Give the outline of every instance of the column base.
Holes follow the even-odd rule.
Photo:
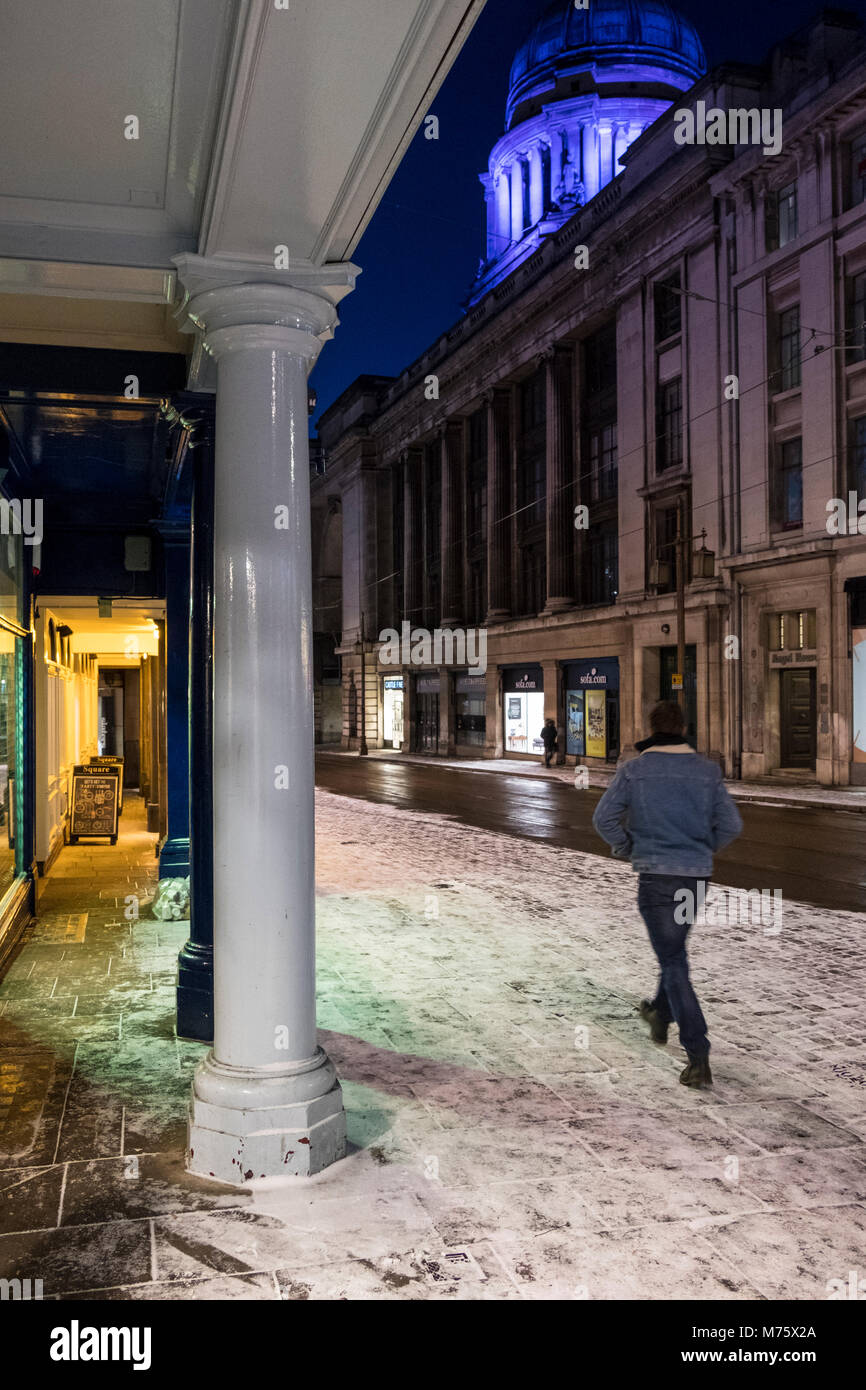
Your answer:
[[[177,1035],[182,1038],[209,1043],[213,1042],[213,947],[189,941],[185,945],[178,956],[177,999]]]
[[[179,838],[168,838],[160,851],[159,860],[159,878],[174,877],[190,877],[190,838]]]
[[[510,610],[503,608],[490,608],[485,616],[485,624],[497,622],[509,621],[512,616]]]
[[[312,1176],[346,1155],[346,1122],[341,1090],[333,1065],[320,1048],[315,1057],[277,1075],[261,1070],[226,1067],[215,1060],[212,1053],[198,1067],[192,1084],[186,1169],[194,1174],[238,1186],[260,1178],[279,1176]]]
[[[574,607],[575,599],[568,597],[552,597],[547,600],[543,611],[547,614],[558,613]]]

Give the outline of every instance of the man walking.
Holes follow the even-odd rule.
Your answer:
[[[552,718],[548,718],[545,722],[540,734],[540,737],[544,746],[543,765],[549,767],[553,754],[557,751],[558,739],[556,724]]]
[[[721,769],[696,753],[685,739],[683,715],[678,703],[662,700],[650,713],[651,736],[635,744],[640,755],[622,766],[596,808],[592,824],[618,858],[629,859],[638,875],[638,905],[661,970],[655,999],[641,1002],[640,1013],[649,1025],[653,1042],[666,1045],[669,1024],[675,1020],[689,1061],[679,1078],[683,1084],[695,1088],[712,1087],[706,1020],[690,980],[686,943],[695,913],[699,881],[711,879],[714,853],[733,841],[742,830],[742,819],[722,780]]]

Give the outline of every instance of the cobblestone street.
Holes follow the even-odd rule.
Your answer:
[[[2,1071],[0,1277],[42,1279],[45,1298],[438,1299],[827,1299],[829,1282],[863,1269],[866,1227],[866,1065],[860,916],[786,902],[778,935],[758,925],[707,925],[694,930],[693,974],[711,1029],[715,1090],[693,1093],[677,1083],[683,1057],[674,1033],[666,1050],[652,1046],[634,1008],[655,977],[629,870],[611,860],[318,792],[319,1014],[322,1040],[342,1076],[351,1147],[348,1158],[313,1179],[270,1180],[239,1191],[189,1177],[183,1170],[187,1100],[193,1067],[205,1050],[174,1035],[174,971],[188,924],[124,920],[126,898],[152,894],[156,863],[137,799],[128,798],[118,847],[68,847],[48,880],[38,920],[0,987],[0,1067]]]

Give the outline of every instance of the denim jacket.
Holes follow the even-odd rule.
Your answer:
[[[596,808],[592,822],[599,835],[611,846],[615,857],[630,859],[635,872],[703,878],[712,877],[713,854],[733,841],[742,830],[742,819],[723,781],[720,768],[682,744],[667,748],[651,748],[622,766]]]

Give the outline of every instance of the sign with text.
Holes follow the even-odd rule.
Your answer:
[[[80,837],[108,837],[114,845],[117,839],[120,792],[120,766],[98,765],[74,765],[72,777],[72,805],[70,843],[77,843]]]
[[[119,771],[119,798],[118,815],[122,815],[123,807],[124,759],[122,756],[112,755],[93,755],[89,761],[91,766],[117,767]]]

